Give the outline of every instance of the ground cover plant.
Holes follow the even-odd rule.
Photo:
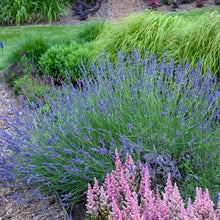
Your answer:
[[[37,21],[47,18],[49,23],[53,20],[55,20],[60,13],[63,12],[64,6],[66,6],[69,1],[61,0],[54,1],[52,0],[38,0],[34,1],[24,0],[3,0],[5,1],[1,1],[0,16],[0,24],[15,24],[19,25],[22,23],[27,22],[31,23]]]
[[[81,199],[85,199],[84,194],[87,190],[87,183],[93,183],[93,176],[102,184],[106,174],[112,171],[115,159],[115,148],[118,147],[120,156],[124,161],[128,152],[135,161],[140,161],[157,167],[158,162],[166,171],[171,173],[171,177],[179,184],[181,194],[186,201],[188,197],[195,197],[195,186],[209,189],[211,199],[217,201],[219,177],[219,139],[220,135],[219,122],[220,115],[219,94],[216,78],[207,74],[202,78],[199,63],[195,69],[190,70],[189,64],[182,65],[181,61],[176,67],[171,59],[169,63],[161,62],[157,63],[155,56],[151,57],[147,53],[143,59],[137,51],[131,50],[131,56],[118,52],[118,61],[114,65],[110,63],[107,56],[96,66],[91,64],[92,72],[88,72],[82,67],[83,73],[77,87],[69,84],[62,83],[62,89],[53,97],[56,92],[55,87],[51,92],[51,96],[44,95],[50,107],[48,112],[36,111],[39,107],[33,103],[33,109],[27,106],[22,110],[25,117],[15,111],[15,120],[7,116],[3,119],[11,129],[9,133],[1,131],[1,144],[5,150],[1,152],[1,179],[7,181],[19,179],[26,183],[37,187],[36,191],[41,190],[46,193],[55,192],[61,194],[64,202],[68,199],[70,209],[73,204]],[[162,187],[165,183],[163,178],[156,178],[160,173],[152,175],[153,187]],[[159,157],[154,165],[147,158],[154,152],[163,155],[164,162]],[[193,154],[193,159],[187,156]],[[167,177],[168,173],[162,174]]]
[[[167,60],[171,55],[175,62],[178,62],[179,56],[184,64],[188,59],[191,65],[195,66],[200,58],[203,60],[201,72],[204,74],[208,71],[208,69],[220,78],[220,26],[219,11],[211,13],[205,13],[201,16],[200,11],[193,13],[171,13],[163,14],[158,12],[154,12],[147,11],[147,13],[140,13],[131,15],[117,23],[111,23],[107,24],[97,40],[94,41],[93,48],[94,55],[99,54],[99,51],[103,52],[105,50],[108,55],[110,60],[113,61],[116,54],[116,49],[129,53],[131,47],[139,49],[141,55],[143,56],[146,50],[148,50],[150,54],[155,54],[160,61],[163,56],[163,50],[165,50],[167,55]]]
[[[156,192],[150,189],[151,183],[148,167],[141,164],[139,164],[139,172],[131,157],[127,153],[125,165],[122,165],[116,147],[116,159],[115,163],[116,169],[112,170],[111,174],[107,174],[103,186],[99,186],[99,184],[95,177],[94,178],[95,183],[93,189],[90,184],[88,184],[87,203],[87,214],[89,215],[89,219],[106,219],[117,220],[128,219],[135,220],[154,219],[152,220],[161,219],[205,219],[216,220],[220,218],[220,200],[216,211],[213,209],[214,203],[210,200],[208,188],[203,194],[201,188],[196,187],[196,198],[192,205],[190,197],[188,200],[187,208],[185,208],[177,185],[172,186],[171,179],[169,174],[166,184],[165,191],[162,196],[159,191]]]

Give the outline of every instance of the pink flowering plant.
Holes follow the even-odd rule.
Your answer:
[[[86,206],[88,216],[92,219],[127,220],[145,220],[149,219],[154,220],[162,219],[165,220],[171,219],[188,220],[192,219],[197,220],[201,219],[214,220],[220,220],[220,199],[216,210],[214,210],[214,203],[210,200],[208,188],[203,193],[201,188],[196,187],[196,196],[194,201],[192,204],[190,198],[188,198],[187,208],[179,192],[177,184],[172,185],[170,173],[169,173],[164,193],[160,194],[158,188],[156,192],[151,189],[151,181],[149,172],[147,166],[143,166],[140,162],[140,175],[132,159],[132,157],[127,154],[125,163],[123,166],[119,157],[117,147],[115,151],[116,155],[116,159],[115,164],[116,168],[111,174],[107,174],[103,186],[99,186],[98,180],[94,177],[95,184],[92,188],[90,184],[88,184],[87,202]]]

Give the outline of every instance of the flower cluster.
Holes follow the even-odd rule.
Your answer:
[[[25,54],[22,50],[21,52],[21,64],[17,62],[17,60],[14,61],[8,72],[4,72],[4,76],[6,77],[6,81],[11,85],[14,85],[15,81],[20,78],[28,74],[33,76],[31,77],[38,75],[38,70],[36,64],[34,64],[30,59],[30,61],[26,59]]]
[[[184,220],[195,219],[220,220],[220,199],[218,205],[216,212],[213,208],[214,204],[211,200],[210,201],[208,188],[203,194],[201,188],[196,188],[196,197],[194,202],[192,205],[190,197],[188,200],[187,208],[185,208],[176,183],[173,188],[171,181],[170,175],[169,173],[164,193],[163,194],[162,199],[158,189],[156,193],[150,189],[151,181],[147,166],[140,164],[141,176],[138,177],[136,171],[136,167],[133,162],[132,157],[127,154],[125,165],[122,166],[116,147],[116,163],[115,161],[116,170],[112,170],[112,174],[107,174],[104,185],[100,187],[95,177],[94,179],[95,183],[93,189],[90,184],[88,184],[87,203],[87,214],[89,214],[92,219],[108,218],[110,220],[142,220],[149,219],[153,220],[162,219],[179,219]],[[136,181],[140,177],[140,184]],[[220,198],[220,192],[218,197]]]

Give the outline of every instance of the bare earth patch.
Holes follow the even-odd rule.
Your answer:
[[[60,206],[58,198],[55,196],[51,196],[44,200],[36,200],[28,193],[28,189],[24,187],[23,188],[17,187],[7,187],[0,184],[0,220],[29,220],[58,219],[63,220],[68,219],[64,210]],[[102,6],[98,12],[93,16],[88,19],[105,20],[114,20],[118,18],[123,17],[131,13],[136,12],[143,12],[147,7],[147,1],[139,0],[103,0]],[[0,119],[4,115],[3,113],[4,111],[10,115],[11,113],[11,109],[16,103],[17,105],[18,98],[14,95],[12,90],[5,85],[0,77],[0,98],[9,105],[7,106],[3,105],[0,101]],[[52,25],[78,25],[84,23],[84,21],[79,21],[77,16],[74,16],[70,7],[66,11],[67,15],[63,14],[60,15],[57,21],[52,22]],[[84,218],[85,214],[85,204],[81,203],[73,207],[72,216],[74,220],[80,220]],[[196,7],[195,3],[189,3],[187,4],[181,4],[176,11],[186,11],[195,9]],[[171,6],[162,5],[159,10],[167,12],[174,11]],[[204,7],[216,6],[213,0],[207,0],[204,3]],[[7,130],[7,126],[0,120],[0,129]],[[48,24],[43,22],[37,25],[46,25]],[[19,195],[17,198],[13,197],[15,194]]]

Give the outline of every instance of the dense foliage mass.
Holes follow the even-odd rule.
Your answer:
[[[161,61],[157,63],[155,56],[151,57],[146,53],[142,59],[137,51],[131,50],[131,56],[118,52],[118,61],[113,65],[105,54],[103,60],[97,61],[97,66],[91,64],[91,73],[84,69],[79,83],[75,86],[62,82],[62,89],[57,93],[56,89],[52,86],[50,98],[45,94],[46,101],[50,107],[47,112],[35,111],[40,108],[33,102],[31,108],[26,105],[21,114],[14,110],[15,120],[8,115],[3,119],[10,128],[9,133],[0,130],[0,143],[4,150],[1,152],[0,165],[1,171],[0,175],[1,180],[12,181],[18,178],[28,184],[36,184],[46,192],[56,191],[65,198],[69,197],[70,205],[83,197],[83,192],[87,190],[87,184],[92,182],[95,176],[101,184],[106,174],[111,172],[115,159],[115,148],[118,147],[120,157],[125,159],[128,152],[135,161],[145,162],[158,169],[158,162],[177,181],[184,199],[193,196],[195,186],[199,185],[203,188],[209,188],[211,198],[215,200],[218,192],[219,174],[219,139],[220,135],[219,122],[220,103],[217,79],[208,73],[202,78],[199,63],[195,69],[190,69],[188,64],[184,65],[180,62],[176,67],[171,59],[169,64]],[[155,175],[154,187],[160,187],[165,184],[164,179]],[[157,159],[154,164],[149,159],[155,151],[165,160]],[[194,158],[186,156],[192,154]]]
[[[129,53],[131,48],[137,48],[143,57],[146,49],[151,54],[155,54],[159,60],[163,59],[163,50],[165,50],[167,55],[167,61],[169,61],[169,55],[177,64],[180,56],[183,63],[186,63],[188,58],[190,65],[195,66],[201,57],[202,61],[201,73],[204,74],[209,70],[220,78],[220,21],[219,12],[211,14],[207,16],[199,16],[198,19],[190,18],[191,16],[175,14],[164,14],[156,12],[152,12],[148,11],[147,13],[141,13],[132,15],[116,23],[106,25],[104,29],[98,38],[93,44],[93,51],[96,56],[100,52],[105,50],[108,55],[110,60],[114,61],[116,54],[116,49]]]
[[[74,42],[68,46],[64,45],[62,45],[54,46],[47,51],[47,52],[42,55],[39,61],[40,67],[43,73],[47,75],[51,76],[56,80],[63,79],[64,81],[66,77],[65,74],[67,70],[71,77],[75,81],[79,79],[80,68],[80,64],[81,62],[88,63],[87,51],[85,47],[75,42]]]
[[[196,188],[196,198],[192,205],[189,197],[187,208],[185,208],[177,184],[173,188],[169,174],[168,177],[165,189],[162,198],[158,189],[156,193],[150,188],[151,182],[148,167],[141,164],[139,164],[139,169],[135,166],[131,157],[127,153],[126,161],[123,166],[121,162],[116,147],[116,159],[115,163],[116,169],[111,172],[111,174],[106,174],[105,183],[100,187],[95,177],[94,180],[95,184],[93,188],[88,183],[87,204],[87,213],[91,219],[130,220],[144,220],[149,219],[153,220],[164,219],[180,219],[184,220],[195,219],[199,219],[216,220],[220,219],[220,200],[218,203],[218,207],[216,211],[213,209],[214,203],[210,200],[208,188],[202,195],[202,188]]]

